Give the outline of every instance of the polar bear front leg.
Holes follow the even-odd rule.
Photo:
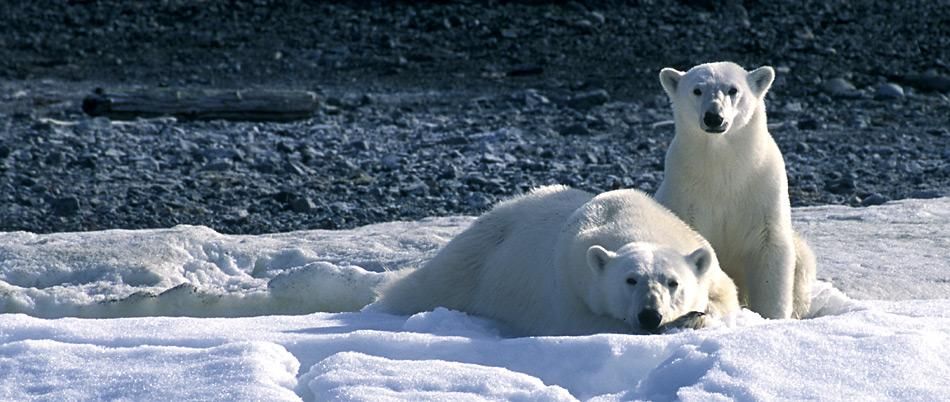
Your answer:
[[[791,236],[775,236],[775,237],[763,239],[761,246],[746,255],[746,277],[745,284],[748,297],[749,308],[766,318],[775,319],[783,319],[791,317],[793,310],[793,296],[795,265],[796,260],[794,242]]]

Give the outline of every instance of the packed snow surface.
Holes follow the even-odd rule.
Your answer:
[[[420,265],[472,220],[466,216],[380,224],[347,231],[310,231],[257,236],[227,236],[202,227],[39,235],[21,232],[0,233],[0,313],[0,355],[0,400],[426,400],[612,401],[619,400],[684,400],[861,399],[948,400],[950,394],[950,305],[950,198],[930,200],[907,200],[870,208],[816,207],[793,210],[796,226],[809,239],[819,258],[819,281],[815,286],[810,320],[765,320],[748,310],[706,329],[653,336],[608,334],[574,337],[508,337],[501,326],[490,320],[442,308],[408,317],[357,311],[374,297],[370,289],[395,271]]]

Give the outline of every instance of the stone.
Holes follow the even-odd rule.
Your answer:
[[[589,136],[591,133],[589,129],[585,125],[581,124],[572,124],[565,127],[560,130],[560,134],[564,136]]]
[[[896,84],[892,83],[884,83],[876,87],[875,94],[875,99],[899,99],[905,97],[904,91],[902,87]]]
[[[295,195],[290,201],[289,206],[292,211],[300,213],[305,213],[310,212],[316,209],[316,205],[310,197],[306,196],[300,197]]]
[[[568,100],[567,105],[572,108],[584,110],[599,106],[609,101],[610,99],[608,92],[602,89],[598,89],[580,93],[573,96]]]
[[[596,23],[600,24],[604,24],[606,20],[606,18],[603,13],[596,11],[592,11],[594,12],[589,13],[589,15]]]
[[[800,130],[815,130],[822,129],[826,126],[818,120],[811,118],[804,118],[806,119],[801,119],[797,121],[797,128]]]
[[[872,193],[866,197],[861,201],[861,205],[866,207],[869,206],[880,205],[885,203],[890,200],[881,194],[879,193]]]
[[[418,180],[402,187],[401,190],[404,193],[411,195],[419,196],[424,195],[429,192],[429,186],[423,182]]]
[[[822,87],[825,92],[834,97],[845,98],[855,98],[860,97],[860,93],[852,83],[843,78],[834,78],[824,82]]]
[[[71,216],[75,215],[79,212],[80,206],[79,200],[75,197],[69,196],[70,197],[65,197],[53,199],[50,203],[53,214],[57,216]]]
[[[381,165],[384,169],[389,170],[395,170],[399,168],[402,164],[402,158],[397,155],[393,154],[386,154],[381,160]]]
[[[847,194],[852,192],[855,188],[855,182],[853,178],[848,175],[846,175],[838,179],[829,182],[825,184],[825,189],[830,192],[836,194]]]
[[[908,198],[921,199],[930,199],[939,198],[943,196],[943,192],[936,190],[913,190],[908,196]]]

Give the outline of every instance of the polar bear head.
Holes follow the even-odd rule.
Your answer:
[[[649,332],[656,332],[664,325],[687,313],[695,311],[704,312],[708,301],[708,292],[702,279],[711,269],[714,257],[707,248],[702,247],[687,255],[681,254],[669,247],[634,241],[625,245],[615,251],[610,251],[599,245],[592,245],[587,251],[587,262],[594,278],[588,299],[591,310],[595,313],[622,320],[632,327]]]
[[[764,111],[764,98],[775,77],[775,72],[772,67],[764,66],[749,72],[732,62],[719,62],[698,65],[684,73],[672,68],[665,68],[661,70],[659,78],[672,103],[678,131],[682,129],[718,135],[738,130],[747,125],[758,110]]]

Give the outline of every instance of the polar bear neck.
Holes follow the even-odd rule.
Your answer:
[[[778,149],[768,131],[764,102],[760,102],[747,124],[731,129],[724,134],[708,134],[679,113],[676,114],[675,135],[668,150],[665,163],[667,176],[695,173],[704,176],[709,175],[709,166],[715,166],[717,170],[725,170],[720,177],[735,177],[744,173],[752,173],[764,161],[772,158],[768,154]],[[721,163],[725,160],[731,163]]]

